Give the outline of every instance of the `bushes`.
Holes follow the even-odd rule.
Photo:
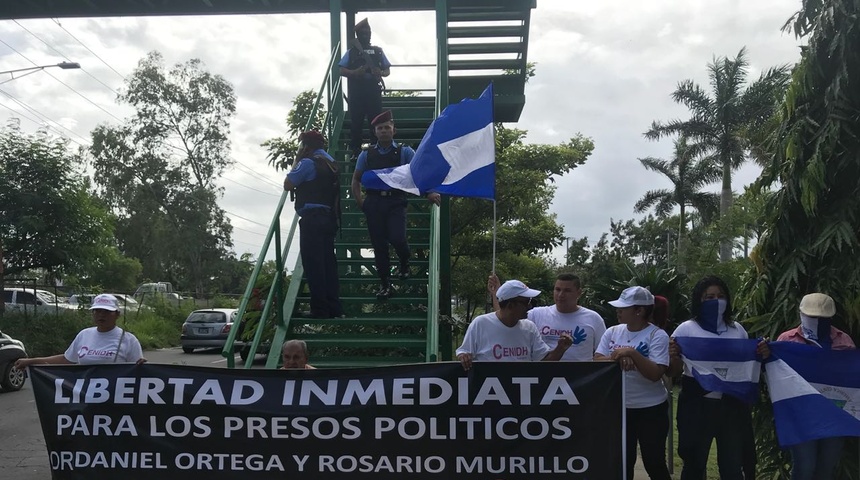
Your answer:
[[[92,325],[92,321],[89,311],[70,311],[57,315],[38,315],[6,312],[0,320],[0,330],[16,339],[24,342],[28,355],[32,357],[56,355],[65,351],[80,330]]]
[[[48,356],[64,353],[79,331],[93,325],[89,310],[82,310],[65,312],[59,315],[41,315],[37,316],[6,312],[0,319],[0,330],[25,343],[28,355],[32,357]],[[144,350],[174,346],[179,344],[181,326],[191,309],[163,304],[154,309],[145,308],[119,317],[118,325],[132,333],[138,338]]]

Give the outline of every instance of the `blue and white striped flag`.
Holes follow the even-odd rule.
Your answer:
[[[774,342],[769,344],[772,356],[765,364],[765,370],[779,443],[783,447],[817,439],[846,436],[860,436],[860,350],[831,350],[793,342]]]
[[[495,144],[493,118],[493,87],[491,83],[478,99],[466,99],[457,104],[449,105],[431,125],[425,134],[413,159],[409,164],[391,168],[365,171],[362,177],[362,183],[366,188],[383,190],[395,188],[417,195],[423,195],[431,191],[456,196],[495,199]]]
[[[686,368],[705,390],[731,395],[748,403],[754,403],[758,398],[761,363],[756,356],[757,339],[729,339],[686,337],[674,337],[681,349],[682,357]]]

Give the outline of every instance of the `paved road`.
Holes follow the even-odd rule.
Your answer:
[[[48,458],[43,435],[39,421],[32,390],[29,381],[21,391],[0,394],[0,431],[4,435],[0,447],[0,477],[4,480],[47,480],[51,478]],[[226,368],[226,359],[221,356],[219,350],[199,350],[191,354],[184,354],[179,347],[145,352],[146,357],[151,363],[178,364],[217,367]],[[237,355],[237,365],[241,363]]]
[[[0,394],[0,430],[3,434],[3,441],[0,447],[0,470],[3,480],[47,480],[51,478],[47,453],[31,387],[29,381],[22,390],[18,392]],[[152,363],[193,365],[226,368],[226,361],[217,350],[205,350],[197,351],[192,354],[184,354],[179,347],[145,352],[147,359]],[[637,462],[635,480],[648,479],[647,475],[642,468],[641,462]],[[255,362],[255,368],[262,368],[262,356]],[[237,365],[241,363],[237,355]]]

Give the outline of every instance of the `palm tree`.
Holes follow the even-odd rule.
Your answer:
[[[782,98],[789,79],[788,67],[784,65],[771,68],[763,72],[758,80],[747,85],[748,67],[745,47],[732,60],[726,57],[716,58],[708,65],[711,93],[690,79],[679,83],[672,95],[674,101],[687,107],[693,115],[687,120],[654,121],[649,131],[645,133],[646,138],[654,140],[680,133],[701,147],[722,169],[722,187],[720,197],[720,218],[727,216],[732,205],[732,174],[747,158],[749,152],[757,146],[752,139],[762,138],[761,131],[768,123]],[[731,257],[732,243],[730,238],[722,238],[720,245],[720,261],[728,261]]]
[[[659,217],[668,217],[677,205],[680,209],[679,236],[679,244],[685,233],[688,220],[686,213],[687,206],[696,209],[705,223],[710,223],[716,215],[719,207],[719,196],[715,193],[699,191],[704,186],[720,179],[720,169],[712,162],[707,159],[698,162],[694,159],[699,148],[695,145],[688,145],[686,138],[682,137],[674,141],[674,158],[670,161],[650,157],[638,159],[646,169],[660,173],[669,179],[673,185],[673,189],[650,190],[634,205],[635,213],[641,213],[653,207]]]

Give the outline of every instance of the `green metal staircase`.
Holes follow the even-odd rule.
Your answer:
[[[309,295],[300,259],[286,275],[276,275],[253,329],[253,338],[246,343],[243,355],[253,360],[258,353],[267,353],[266,368],[277,368],[280,362],[280,347],[286,339],[302,339],[309,345],[311,364],[318,367],[356,367],[437,361],[451,359],[450,331],[441,320],[450,313],[449,202],[445,199],[441,208],[433,206],[422,197],[410,197],[407,218],[407,235],[412,251],[410,280],[393,280],[395,295],[382,303],[375,298],[378,281],[365,220],[349,191],[355,164],[348,161],[349,114],[344,109],[342,85],[336,64],[340,57],[340,9],[332,12],[332,50],[330,60],[314,109],[327,109],[323,129],[330,142],[329,151],[338,162],[341,174],[342,224],[336,243],[341,295],[346,317],[334,319],[302,318],[297,312],[309,311]],[[529,19],[535,0],[436,0],[438,45],[436,95],[384,96],[382,108],[392,110],[397,131],[394,140],[416,148],[433,118],[451,101],[479,95],[490,81],[494,81],[496,121],[516,122],[523,108]],[[288,196],[285,192],[277,206],[271,227],[240,306],[240,318],[246,313],[265,258],[273,250],[278,271],[285,272],[284,261],[289,257],[297,257],[298,239],[297,217],[292,220],[286,241],[282,241],[280,219]],[[239,329],[233,329],[222,353],[233,368]],[[347,11],[347,24],[354,24],[355,12]],[[244,368],[251,368],[253,361],[244,361]]]

